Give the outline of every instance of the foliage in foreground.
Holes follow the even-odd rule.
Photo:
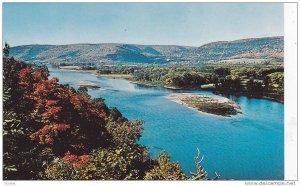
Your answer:
[[[142,121],[130,121],[123,117],[116,108],[109,109],[101,98],[93,99],[87,94],[87,89],[76,90],[68,85],[60,85],[57,78],[48,79],[49,73],[46,68],[32,67],[22,62],[18,62],[12,58],[8,58],[9,46],[5,45],[3,61],[3,106],[4,110],[3,117],[3,179],[8,180],[25,180],[36,179],[59,180],[80,180],[101,179],[105,180],[112,179],[116,180],[123,179],[166,179],[171,180],[194,179],[207,179],[207,175],[201,166],[196,164],[197,172],[191,176],[185,175],[178,163],[172,163],[168,154],[164,151],[155,159],[150,158],[147,147],[137,144],[143,130]]]

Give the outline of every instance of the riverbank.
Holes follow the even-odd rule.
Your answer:
[[[72,70],[78,70],[83,69],[79,66],[59,66],[59,69]]]
[[[134,81],[133,75],[127,74],[99,74],[97,70],[87,70],[77,69],[77,66],[64,66],[60,69],[76,70],[75,71],[90,73],[99,77],[109,78],[114,79],[124,79],[130,81],[130,82],[141,86],[150,87],[162,87],[167,89],[176,90],[208,90],[218,95],[222,95],[229,96],[227,95],[241,96],[245,96],[250,98],[263,99],[273,101],[284,104],[284,100],[279,98],[267,96],[265,95],[252,95],[248,93],[244,92],[242,93],[238,92],[232,93],[226,93],[219,90],[212,89],[205,87],[204,89],[194,88],[181,88],[168,86],[159,84],[147,83],[138,81]]]
[[[128,74],[101,74],[97,73],[97,76],[100,77],[115,79],[124,79],[129,81],[133,81],[133,76]]]
[[[199,90],[211,91],[215,94],[225,96],[227,97],[228,95],[239,96],[245,96],[251,98],[260,99],[264,99],[268,100],[273,101],[284,104],[284,99],[273,97],[265,95],[253,95],[246,92],[242,92],[228,93],[230,94],[211,88],[213,87],[210,83],[208,88],[208,84],[206,88],[181,88],[169,86],[164,85],[164,86],[161,85],[149,84],[141,82],[133,82],[131,83],[137,84],[142,86],[155,87],[162,87],[167,89],[176,90],[186,90],[190,91]]]
[[[79,66],[61,66],[57,68],[60,68],[58,69],[65,70],[76,71],[86,73],[90,73],[94,75],[98,75],[98,71],[96,70],[84,70]]]
[[[184,93],[180,94],[172,94],[166,98],[179,104],[185,105],[187,107],[205,113],[221,116],[229,117],[241,113],[240,108],[240,106],[235,102],[227,98],[219,96],[203,95],[199,95]]]
[[[172,86],[160,85],[145,83],[144,82],[130,81],[131,82],[138,85],[142,86],[151,87],[161,87],[172,90],[186,90],[191,91],[198,90],[211,91],[215,94],[227,97],[230,95],[237,96],[245,96],[251,98],[260,99],[264,99],[268,100],[273,101],[284,104],[284,99],[273,97],[265,95],[256,95],[250,94],[246,92],[236,92],[228,93],[230,94],[214,89],[216,88],[211,88],[213,87],[212,84],[207,85],[205,88],[180,88]]]
[[[149,84],[136,81],[129,81],[132,83],[140,86],[149,87],[160,87],[157,85]]]
[[[219,91],[215,90],[211,90],[213,93],[219,95],[227,97],[230,95],[237,96],[237,97],[241,96],[245,96],[249,98],[261,99],[265,99],[267,100],[276,102],[284,104],[284,99],[272,97],[264,95],[255,95],[244,92],[244,93],[237,92],[233,93],[227,93],[226,91],[226,93]]]

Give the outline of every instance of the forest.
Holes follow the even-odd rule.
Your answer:
[[[237,64],[233,65],[219,64],[206,64],[194,66],[170,65],[138,65],[98,66],[98,74],[129,74],[133,76],[133,80],[140,84],[160,86],[163,86],[167,88],[202,90],[211,90],[217,93],[225,95],[235,95],[239,96],[243,95],[251,97],[271,99],[280,102],[284,103],[284,68],[282,63],[274,62],[275,63],[257,64],[243,64],[245,65]]]
[[[163,150],[155,158],[151,158],[147,147],[137,143],[143,132],[143,121],[131,121],[122,116],[117,108],[109,108],[102,98],[92,99],[84,87],[77,90],[66,84],[64,85],[59,84],[59,79],[55,78],[49,79],[49,71],[44,66],[31,65],[21,61],[17,61],[13,57],[9,57],[9,45],[5,44],[3,51],[3,180],[137,180],[209,180],[207,173],[201,165],[201,155],[199,149],[195,160],[195,170],[189,175],[185,174],[178,162],[172,162],[169,154]],[[220,175],[216,174],[213,179],[219,179]],[[163,80],[160,76],[157,80]]]

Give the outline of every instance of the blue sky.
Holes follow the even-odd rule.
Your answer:
[[[198,46],[210,42],[224,40],[231,40],[254,37],[283,36],[284,32],[283,13],[283,4],[277,3],[3,3],[3,41],[8,42],[11,46],[31,44],[61,44],[84,43],[120,43],[177,45]]]

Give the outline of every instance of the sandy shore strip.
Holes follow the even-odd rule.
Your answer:
[[[82,67],[78,66],[61,66],[58,68],[62,70],[75,71],[80,72],[93,74],[94,75],[98,75],[98,71],[96,70],[83,70]]]
[[[94,83],[87,81],[81,81],[76,84],[80,87],[93,88],[98,89],[102,87],[98,86]]]
[[[228,117],[241,113],[240,106],[235,102],[227,98],[219,96],[213,95],[199,95],[187,93],[179,93],[175,94],[172,94],[166,97],[172,101],[185,106],[191,109],[196,110],[201,113],[203,114],[207,114],[215,116],[224,117]]]
[[[59,69],[72,70],[78,70],[83,69],[79,66],[59,66]]]
[[[113,79],[122,79],[129,80],[129,81],[133,80],[133,76],[129,74],[97,74],[98,77],[101,77]]]

